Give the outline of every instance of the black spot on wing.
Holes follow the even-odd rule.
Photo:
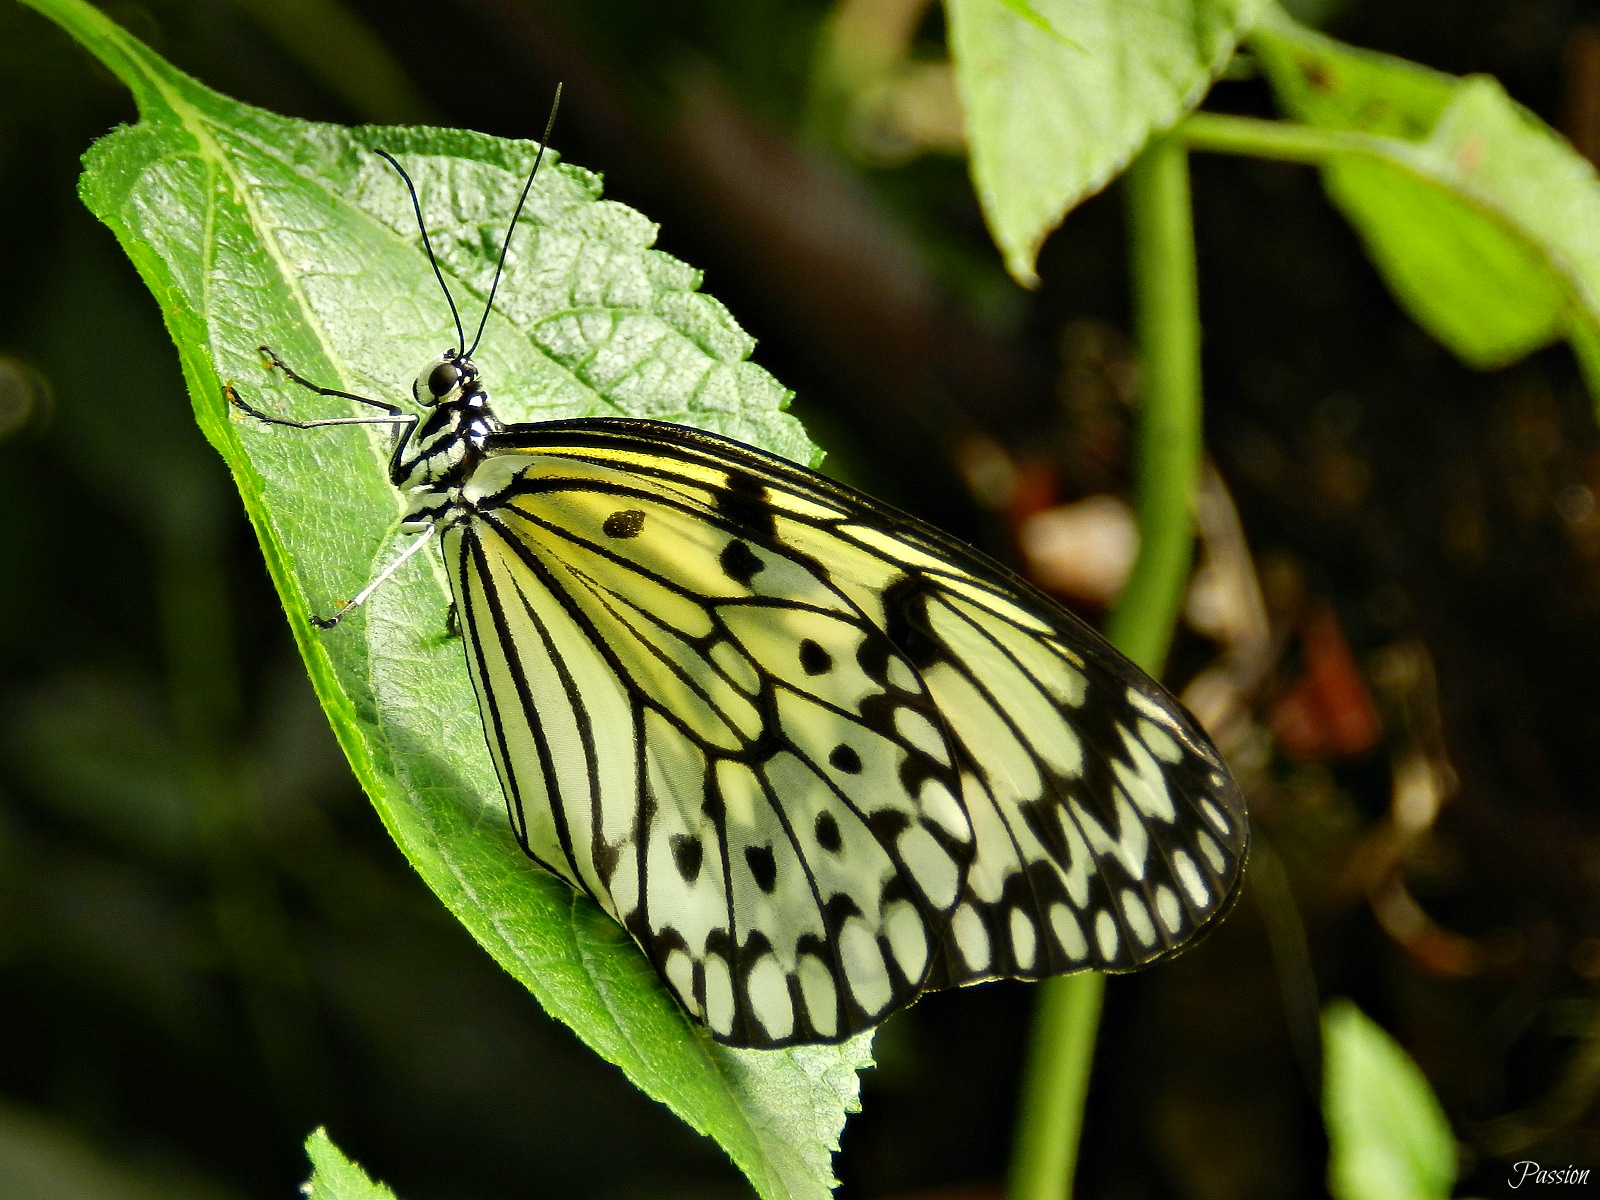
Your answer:
[[[645,521],[645,512],[635,509],[616,511],[609,515],[602,524],[602,530],[606,536],[617,539],[635,538],[642,531]]]
[[[874,682],[881,685],[887,681],[888,668],[893,649],[888,640],[881,636],[869,636],[863,640],[857,650],[857,663],[865,675]]]
[[[947,649],[934,633],[927,612],[929,598],[934,586],[918,572],[911,572],[892,583],[883,591],[884,628],[890,643],[920,672],[947,657]]]
[[[678,834],[670,839],[671,850],[676,867],[680,875],[686,883],[692,883],[698,878],[703,862],[704,847],[698,839],[690,835]]]
[[[763,893],[771,894],[776,888],[776,863],[774,853],[770,846],[752,846],[745,849],[745,857],[753,878]]]
[[[825,648],[811,638],[804,638],[799,645],[799,660],[802,668],[810,677],[827,673],[832,667],[832,657]]]
[[[817,815],[814,828],[816,840],[820,847],[832,853],[838,853],[842,847],[842,835],[836,819],[831,813],[824,811]]]
[[[848,774],[858,774],[862,770],[863,764],[858,752],[848,744],[840,743],[833,748],[829,755],[829,762],[836,770]]]
[[[737,470],[729,470],[726,475],[726,485],[714,492],[714,501],[718,511],[759,541],[770,540],[775,534],[774,513],[766,486],[754,477]]]
[[[891,846],[912,823],[912,818],[900,810],[884,808],[866,814],[865,822],[876,838],[886,846]]]
[[[725,574],[731,579],[743,586],[748,587],[755,576],[763,567],[763,563],[743,540],[736,539],[728,544],[719,556],[719,562]]]

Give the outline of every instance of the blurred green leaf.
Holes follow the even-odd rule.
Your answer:
[[[221,97],[172,68],[80,0],[34,0],[132,89],[143,120],[103,138],[87,154],[82,199],[112,229],[156,297],[177,346],[200,427],[232,469],[318,692],[347,756],[391,834],[426,882],[487,950],[586,1042],[696,1129],[716,1139],[764,1196],[822,1196],[831,1188],[830,1156],[855,1097],[871,1038],[841,1046],[741,1053],[718,1046],[670,999],[626,933],[588,900],[531,864],[512,840],[459,642],[446,634],[447,584],[437,555],[418,555],[352,619],[326,635],[312,631],[305,614],[332,610],[392,557],[401,501],[387,481],[388,436],[365,427],[300,433],[230,418],[221,385],[231,380],[258,406],[303,415],[344,415],[350,406],[313,397],[264,371],[255,347],[269,343],[305,376],[357,394],[405,398],[418,367],[458,338],[419,244],[406,191],[372,146],[405,160],[420,190],[436,252],[471,329],[486,294],[503,231],[534,147],[455,130],[338,128],[289,120]],[[601,199],[594,175],[546,157],[478,355],[501,416],[511,421],[620,413],[676,420],[728,434],[806,462],[816,454],[784,407],[788,394],[747,359],[752,343],[685,265],[651,248],[655,227],[637,212]]]
[[[1330,1141],[1329,1187],[1337,1200],[1441,1200],[1449,1196],[1456,1173],[1456,1148],[1449,1124],[1425,1077],[1397,1043],[1346,999],[1326,1005],[1323,1015],[1324,1065],[1324,1114]]]
[[[966,118],[972,175],[988,224],[1012,275],[1027,287],[1036,284],[1035,264],[1041,243],[1076,203],[1105,186],[1132,159],[1153,133],[1170,127],[1197,102],[1230,59],[1237,42],[1262,6],[1262,0],[1034,0],[1030,16],[1002,0],[947,0],[950,44]]]
[[[1393,57],[1350,48],[1276,16],[1256,31],[1251,43],[1284,107],[1295,117],[1317,127],[1374,135],[1373,144],[1334,158],[1322,171],[1328,194],[1357,230],[1394,293],[1415,319],[1471,366],[1498,368],[1563,337],[1572,339],[1593,393],[1600,398],[1600,363],[1589,351],[1600,328],[1600,183],[1593,168],[1554,131],[1514,103],[1490,77],[1455,78]]]
[[[314,1171],[301,1191],[308,1200],[396,1200],[393,1191],[383,1184],[374,1182],[359,1165],[350,1160],[332,1141],[325,1129],[319,1128],[307,1139],[306,1150]]]
[[[1011,11],[1037,28],[1056,37],[1066,39],[1026,0],[999,0]]]

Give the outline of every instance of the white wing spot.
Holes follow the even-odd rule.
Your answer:
[[[610,899],[619,920],[623,920],[638,908],[639,900],[637,861],[638,847],[633,842],[627,842],[619,846],[614,867],[606,883],[610,893]],[[680,994],[687,998],[691,993],[686,987]]]
[[[1128,686],[1126,693],[1126,700],[1131,707],[1156,723],[1169,729],[1174,728],[1172,716],[1161,706],[1136,687]]]
[[[1063,669],[1059,677],[1052,681],[1052,691],[1059,696],[1063,703],[1074,709],[1080,708],[1086,700],[1088,692],[1088,678],[1083,669],[1085,665],[1084,660],[1064,645],[1057,644],[1055,648],[1075,669]]]
[[[890,658],[887,679],[891,685],[907,692],[915,692],[919,690],[918,678],[914,672],[900,656],[896,654]]]
[[[775,1040],[786,1038],[794,1032],[795,1016],[789,994],[786,976],[774,957],[770,953],[761,957],[750,971],[747,978],[746,987],[750,1007],[769,1037]]]
[[[904,976],[913,983],[919,982],[925,974],[929,952],[927,935],[921,915],[912,904],[901,900],[889,909],[884,922],[885,933],[890,949]]]
[[[1116,817],[1119,827],[1119,838],[1113,841],[1109,832],[1080,809],[1078,816],[1090,846],[1098,855],[1118,861],[1129,874],[1142,879],[1146,874],[1150,840],[1146,827],[1123,788],[1118,787],[1115,796]]]
[[[1070,959],[1080,960],[1086,957],[1088,952],[1088,945],[1080,925],[1072,911],[1067,905],[1057,903],[1051,906],[1049,915],[1052,929],[1058,942]]]
[[[1202,813],[1206,818],[1222,835],[1227,836],[1232,832],[1232,823],[1222,809],[1209,799],[1202,799],[1200,806]]]
[[[1039,650],[1053,652],[1058,658],[1054,660],[1042,655],[1038,669],[1040,684],[1057,705],[1073,709],[1081,707],[1087,695],[1088,681],[1084,671],[1085,663],[1082,657],[1057,639],[1049,637],[1036,637],[1031,640]]]
[[[952,919],[951,926],[956,944],[970,970],[974,972],[984,970],[990,964],[992,956],[989,934],[977,910],[971,904],[965,904],[956,910]]]
[[[1113,771],[1119,784],[1137,809],[1149,817],[1168,823],[1175,821],[1177,814],[1166,778],[1150,749],[1132,730],[1123,727],[1120,731],[1128,761],[1113,761]],[[1145,728],[1154,729],[1148,722],[1140,722]]]
[[[889,974],[876,939],[864,919],[852,916],[844,924],[839,937],[840,956],[843,963],[847,987],[859,1006],[870,1016],[875,1016],[886,1008],[892,996]]]
[[[1012,955],[1017,966],[1025,971],[1032,968],[1037,952],[1037,934],[1033,923],[1028,914],[1019,909],[1012,909],[1010,923],[1010,933],[1012,945]]]
[[[971,825],[966,813],[957,799],[943,783],[936,779],[930,778],[924,782],[918,797],[918,804],[924,817],[938,825],[951,836],[963,842],[969,842],[972,838]]]
[[[1170,933],[1177,933],[1182,925],[1183,919],[1181,904],[1177,895],[1171,888],[1161,884],[1156,890],[1156,910],[1162,924]]]
[[[1121,896],[1121,906],[1128,926],[1141,945],[1150,946],[1156,942],[1156,931],[1148,908],[1141,897],[1131,889],[1124,889]]]
[[[969,898],[987,905],[997,905],[1004,892],[1006,883],[1017,870],[1018,857],[1011,850],[1012,837],[1010,828],[1001,814],[1000,803],[976,776],[964,775],[963,780],[972,790],[964,798],[972,824],[975,855],[967,871],[963,894]]]
[[[812,1025],[820,1037],[833,1037],[838,1031],[838,1001],[834,979],[826,963],[810,954],[801,957],[797,971],[802,996]]]
[[[951,908],[957,900],[960,886],[960,869],[924,825],[912,823],[896,838],[896,848],[912,880],[934,906],[942,910]]]
[[[735,1015],[734,991],[730,970],[726,961],[718,955],[712,953],[704,961],[706,1004],[705,1020],[713,1031],[726,1035],[732,1032]]]
[[[1189,854],[1180,850],[1173,854],[1172,863],[1176,879],[1194,907],[1203,910],[1209,906],[1211,899],[1210,890],[1200,873],[1196,864]]]
[[[1065,874],[1065,881],[1069,897],[1080,910],[1087,908],[1089,901],[1089,863],[1092,853],[1073,813],[1079,809],[1075,801],[1060,805],[1058,812],[1058,820],[1070,852],[1070,863]]]
[[[1098,949],[1102,960],[1110,960],[1116,957],[1119,939],[1118,931],[1115,920],[1109,910],[1102,909],[1095,916],[1095,934]]]
[[[688,1010],[694,1013],[697,1008],[693,993],[693,961],[688,954],[681,950],[675,949],[668,954],[664,968],[664,973],[672,988]]]
[[[922,751],[940,762],[946,761],[949,751],[944,739],[935,726],[921,713],[914,709],[902,706],[897,709],[895,716],[896,731],[908,745]]]
[[[1216,874],[1220,876],[1225,874],[1227,864],[1225,855],[1222,849],[1215,840],[1201,831],[1196,837],[1196,844],[1203,855]]]
[[[1145,720],[1138,723],[1138,737],[1156,758],[1166,762],[1175,764],[1181,761],[1183,754],[1182,748],[1168,732],[1151,721]]]

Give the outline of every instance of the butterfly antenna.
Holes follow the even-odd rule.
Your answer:
[[[459,313],[432,248],[417,191],[410,176],[396,159],[382,149],[375,149],[376,153],[387,161],[399,175],[407,187],[416,217],[423,244],[433,270],[449,306],[458,334],[457,346],[464,344],[464,333]]]
[[[536,157],[511,218],[502,246],[492,284],[477,331],[470,348],[465,352],[465,357],[470,357],[481,340],[504,267],[512,237],[529,194],[553,130],[562,94],[562,85],[558,83]]]

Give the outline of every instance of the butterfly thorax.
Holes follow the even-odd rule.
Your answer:
[[[412,498],[404,524],[414,528],[463,516],[469,510],[460,493],[483,459],[488,438],[501,429],[471,359],[452,350],[441,356],[420,374],[412,391],[425,413],[399,440],[392,455],[390,472],[393,483]]]

